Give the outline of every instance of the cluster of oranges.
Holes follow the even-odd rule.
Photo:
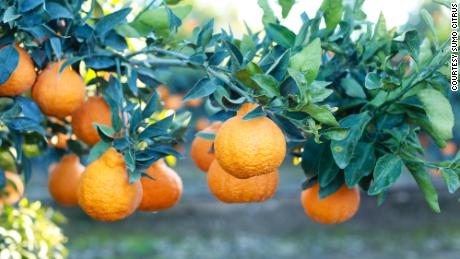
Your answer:
[[[100,158],[92,162],[85,169],[76,155],[65,155],[59,163],[50,166],[48,187],[51,195],[56,202],[64,206],[71,206],[78,205],[90,216],[101,221],[113,221],[120,220],[130,215],[137,210],[151,212],[172,208],[180,199],[182,192],[182,182],[177,173],[160,160],[151,165],[145,172],[149,177],[144,177],[138,182],[130,183],[125,161],[123,155],[113,148],[109,148]]]
[[[283,133],[275,123],[266,117],[262,117],[250,120],[242,119],[246,114],[257,106],[253,104],[244,104],[238,112],[236,116],[223,123],[216,122],[201,131],[204,133],[215,134],[214,141],[197,136],[192,143],[191,150],[191,156],[198,168],[207,173],[208,186],[213,194],[220,200],[227,203],[238,203],[261,202],[273,197],[277,190],[278,184],[278,169],[284,159],[286,151],[286,145]],[[309,188],[301,193],[301,202],[307,215],[312,219],[322,224],[335,224],[343,222],[349,219],[357,212],[360,202],[360,195],[357,188],[350,189],[343,186],[335,193],[323,199],[319,198],[319,185],[315,183],[314,187]]]

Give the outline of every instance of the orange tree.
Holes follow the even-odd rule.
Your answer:
[[[266,0],[258,0],[264,12],[262,19],[265,29],[260,32],[248,31],[239,39],[230,31],[213,32],[213,19],[195,29],[190,39],[182,40],[174,36],[191,7],[185,5],[167,6],[180,1],[152,1],[139,12],[124,8],[105,15],[97,1],[70,0],[38,1],[5,0],[0,3],[0,87],[10,88],[18,67],[25,74],[23,49],[30,55],[39,73],[37,83],[54,64],[61,64],[52,82],[23,86],[28,82],[21,82],[21,92],[0,95],[0,126],[1,150],[13,155],[18,170],[28,179],[31,169],[27,147],[35,144],[41,152],[47,148],[46,139],[58,133],[70,134],[70,115],[83,104],[76,89],[79,79],[68,73],[93,74],[87,82],[86,94],[102,96],[111,110],[111,123],[92,123],[99,137],[93,147],[73,138],[68,141],[68,150],[81,155],[89,154],[89,162],[97,159],[111,147],[123,155],[130,182],[138,182],[143,173],[156,161],[168,155],[181,155],[171,147],[181,139],[190,116],[186,113],[163,117],[159,115],[162,109],[156,88],[182,76],[185,68],[197,78],[182,101],[202,99],[211,119],[223,121],[235,115],[237,110],[245,103],[257,104],[236,119],[243,121],[269,119],[281,128],[287,142],[287,150],[301,165],[306,177],[303,188],[307,189],[315,185],[321,199],[337,192],[344,184],[350,188],[359,186],[363,191],[383,201],[388,190],[405,169],[412,174],[433,211],[440,211],[436,192],[426,168],[440,170],[451,193],[459,187],[460,159],[458,154],[452,161],[426,162],[418,136],[419,131],[427,132],[439,147],[444,147],[453,136],[454,117],[451,106],[446,96],[451,95],[448,77],[441,72],[449,63],[448,42],[440,42],[432,30],[429,39],[414,30],[402,31],[387,28],[383,14],[375,25],[368,22],[362,8],[363,0],[357,0],[350,6],[339,0],[325,0],[314,17],[303,13],[301,30],[294,32],[282,25],[283,18],[287,17],[295,1],[281,0],[282,18],[276,16]],[[284,152],[279,151],[275,162],[261,155],[260,160],[276,164],[263,172],[251,171],[250,176],[273,172]],[[145,46],[133,50],[128,44],[131,38],[140,39]],[[215,133],[203,132],[196,136],[213,141]],[[47,113],[49,105],[56,105],[59,112]],[[246,139],[255,138],[256,133],[248,129]],[[32,87],[33,99],[23,89]],[[433,24],[429,16],[423,16],[427,24]]]

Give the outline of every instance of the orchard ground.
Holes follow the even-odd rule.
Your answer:
[[[402,177],[392,189],[386,202],[378,208],[376,199],[362,195],[361,207],[357,215],[350,221],[344,224],[332,226],[319,225],[309,220],[303,212],[299,200],[300,184],[304,177],[300,167],[295,167],[287,161],[280,170],[280,188],[275,197],[267,202],[258,204],[225,204],[218,201],[210,194],[206,181],[206,176],[195,167],[191,160],[188,158],[179,162],[175,169],[184,180],[184,192],[182,201],[171,210],[155,214],[147,213],[136,213],[124,221],[113,223],[103,223],[92,220],[78,208],[58,208],[68,219],[68,223],[62,226],[69,239],[70,258],[209,258],[324,258],[353,258],[359,255],[363,258],[423,258],[444,259],[457,258],[460,250],[460,207],[456,197],[445,192],[440,187],[440,201],[443,213],[439,214],[432,213],[410,176]],[[51,200],[46,188],[46,168],[36,168],[26,194],[32,200],[42,199],[47,205],[58,206]],[[441,187],[442,181],[438,178],[437,185]]]

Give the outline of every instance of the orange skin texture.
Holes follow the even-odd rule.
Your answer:
[[[183,97],[182,95],[169,95],[169,97],[164,100],[164,107],[167,109],[177,110],[183,107],[183,105],[184,105],[182,101]]]
[[[7,180],[7,183],[4,189],[0,189],[0,207],[4,205],[12,205],[16,203],[20,200],[24,193],[24,185],[19,175],[11,172],[5,171],[5,176]],[[4,197],[5,193],[7,195]]]
[[[69,115],[83,104],[86,92],[86,88],[83,80],[78,73],[73,70],[70,66],[65,68],[61,75],[58,74],[60,67],[66,60],[61,60],[60,62],[54,63],[49,63],[43,72],[39,75],[37,80],[32,89],[32,97],[38,105],[43,113],[47,115],[62,118]]]
[[[227,203],[242,203],[261,202],[269,199],[274,196],[278,187],[279,178],[278,169],[272,172],[267,174],[256,176],[246,179],[240,179],[235,177],[224,171],[217,161],[218,160],[214,160],[210,167],[207,175],[208,185],[213,195],[221,201]]]
[[[455,154],[457,151],[457,146],[454,142],[450,141],[447,144],[447,146],[441,150],[443,155],[447,156],[451,156]]]
[[[262,117],[255,119],[245,121],[242,118],[246,113],[254,108],[254,105],[249,104],[242,107],[236,116],[223,123],[216,136],[214,145],[216,158],[224,170],[235,177],[243,179],[272,172],[279,167],[285,158],[286,150],[286,142],[283,134],[280,128],[272,121],[266,117]]]
[[[98,159],[89,164],[80,179],[78,190],[78,202],[83,211],[91,217],[98,220],[105,221],[115,221],[123,219],[132,214],[138,207],[142,198],[142,187],[140,182],[129,184],[129,177],[123,155],[111,147]]]
[[[96,129],[92,124],[95,123],[102,124],[111,127],[112,125],[112,117],[111,110],[109,106],[102,97],[96,96],[87,98],[89,99],[86,102],[72,114],[72,132],[76,135],[78,139],[89,145],[93,145],[99,142],[101,139]]]
[[[20,95],[29,90],[33,85],[36,79],[35,66],[31,58],[27,52],[20,47],[16,46],[14,48],[18,51],[19,55],[19,59],[18,64],[16,68],[7,81],[0,85],[0,96],[4,97],[6,96],[11,97]]]
[[[152,212],[164,210],[172,207],[178,203],[181,197],[183,188],[182,180],[176,172],[165,164],[163,160],[159,160],[150,166],[145,172],[156,180],[146,177],[142,177],[141,182],[143,190],[143,197],[138,209],[142,211]]]
[[[202,170],[203,172],[207,172],[211,164],[215,158],[215,154],[212,150],[213,142],[212,140],[208,140],[200,137],[195,137],[191,145],[191,149],[190,151],[191,157],[194,162],[198,168]],[[202,132],[209,133],[216,133],[219,129],[221,125],[220,121],[211,125],[203,130]]]
[[[48,187],[50,193],[54,200],[59,204],[63,206],[74,206],[78,204],[78,200],[77,193],[79,181],[82,173],[84,172],[85,168],[80,162],[79,157],[73,154],[63,156],[59,163],[51,165],[49,170]]]
[[[360,194],[358,188],[349,189],[345,184],[335,193],[323,199],[319,199],[319,185],[315,184],[314,186],[305,190],[301,193],[301,202],[305,212],[312,220],[322,224],[337,224],[342,223],[352,218],[358,210],[360,205]]]

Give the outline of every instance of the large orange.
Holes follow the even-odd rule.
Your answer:
[[[19,55],[19,60],[17,66],[14,71],[10,76],[7,81],[0,85],[0,96],[16,96],[22,94],[31,88],[35,81],[36,77],[35,67],[33,62],[31,58],[27,52],[20,47],[16,46],[14,48],[18,51]]]
[[[243,116],[257,105],[251,104],[244,104],[236,116],[223,123],[216,136],[214,145],[217,160],[224,170],[236,177],[241,178],[247,178],[272,172],[279,167],[285,158],[286,150],[286,144],[284,136],[281,130],[273,121],[266,117],[262,117],[250,120],[243,120]]]
[[[345,184],[336,192],[322,199],[319,198],[319,185],[315,184],[314,186],[303,191],[301,195],[301,202],[306,214],[313,220],[319,223],[326,224],[338,224],[346,221],[352,218],[358,210],[360,205],[360,194],[358,189],[356,188],[349,189]]]
[[[77,191],[79,182],[81,175],[86,168],[81,164],[78,156],[72,154],[63,156],[59,163],[51,165],[49,170],[48,187],[50,193],[54,200],[61,205],[66,206],[73,206],[78,204]]]
[[[81,177],[78,190],[78,202],[81,208],[90,216],[98,220],[107,221],[113,221],[120,220],[130,215],[136,210],[140,203],[142,198],[142,187],[140,181],[130,184],[127,170],[123,155],[113,148],[109,148],[100,158],[88,165]]]
[[[5,172],[6,181],[7,181],[6,185],[4,189],[0,189],[0,207],[4,205],[12,205],[19,201],[22,196],[23,196],[24,192],[24,185],[19,175],[8,171]]]
[[[214,141],[196,136],[191,145],[191,149],[190,152],[192,160],[195,162],[196,166],[202,170],[203,172],[207,172],[212,162],[215,158],[214,150],[212,150],[213,142]],[[204,129],[202,132],[207,133],[216,133],[221,126],[221,122],[215,122],[210,126]]]
[[[72,129],[73,133],[77,136],[77,138],[89,145],[93,145],[100,141],[101,139],[93,123],[101,124],[112,127],[112,117],[111,110],[109,106],[102,97],[95,96],[93,97],[89,97],[87,101],[79,108],[72,114]]]
[[[61,60],[60,62],[53,63],[49,63],[45,69],[39,75],[32,89],[32,97],[45,115],[61,118],[69,115],[83,104],[85,96],[86,90],[84,82],[80,75],[69,66],[64,69],[60,75],[59,74],[60,69],[65,60]]]
[[[237,203],[260,202],[264,201],[272,197],[277,192],[279,178],[278,174],[278,170],[275,169],[273,172],[245,179],[240,179],[233,176],[224,171],[217,161],[218,160],[214,160],[210,167],[207,175],[208,185],[212,193],[220,200],[227,203]]]
[[[143,190],[143,197],[140,205],[139,206],[139,210],[152,212],[167,209],[172,207],[180,200],[183,187],[181,179],[177,173],[166,165],[163,160],[159,160],[150,166],[145,172],[145,173],[154,178],[142,177],[141,182]]]

